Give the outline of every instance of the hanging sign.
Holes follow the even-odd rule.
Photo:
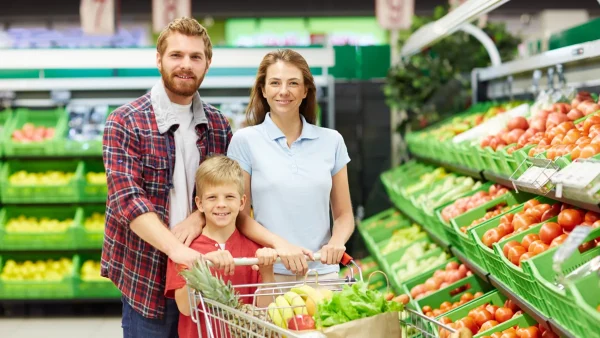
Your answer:
[[[152,0],[152,15],[153,31],[157,33],[161,32],[170,22],[177,18],[184,17],[191,17],[192,13],[192,7],[191,0]]]
[[[82,29],[83,32],[90,35],[113,35],[115,32],[115,0],[81,0],[80,5],[80,17]]]
[[[415,0],[375,0],[376,12],[376,16],[379,24],[382,28],[390,30],[400,30],[409,29],[412,23],[412,18],[414,15],[414,4]]]

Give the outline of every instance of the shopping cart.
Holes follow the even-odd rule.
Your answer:
[[[349,275],[344,278],[325,280],[319,280],[316,271],[308,270],[303,282],[262,283],[258,284],[234,285],[235,290],[250,287],[258,289],[252,294],[239,294],[240,299],[251,298],[252,310],[250,314],[212,300],[203,296],[201,291],[188,287],[188,295],[190,303],[190,317],[197,327],[199,338],[277,337],[300,338],[327,338],[324,334],[317,330],[307,331],[294,331],[277,326],[270,321],[268,312],[273,310],[298,309],[300,306],[283,306],[270,307],[260,306],[256,303],[260,297],[269,297],[273,300],[294,288],[309,285],[318,288],[326,288],[333,292],[342,290],[344,285],[350,285],[363,280],[362,271],[349,255],[345,254],[341,263],[346,266],[352,264],[357,271],[358,280],[355,277],[354,268],[349,268]],[[459,338],[459,332],[440,322],[405,307],[404,311],[399,315],[399,324],[402,328],[403,338],[438,337],[438,332],[443,329],[447,330],[450,338]],[[236,266],[248,266],[258,264],[258,258],[237,258],[233,260]],[[460,338],[471,338],[470,331],[465,335],[461,332]],[[203,336],[201,324],[203,320],[207,337]],[[317,252],[314,256],[315,260],[319,260],[321,256]]]

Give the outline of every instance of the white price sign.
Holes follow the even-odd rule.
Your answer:
[[[376,16],[379,24],[382,28],[390,30],[398,30],[409,29],[412,23],[412,18],[414,14],[414,4],[415,0],[376,0],[375,3]]]
[[[519,185],[536,189],[540,189],[546,185],[550,179],[557,171],[556,169],[548,168],[544,168],[533,166],[528,169],[516,180],[516,184]]]
[[[578,161],[570,164],[558,173],[552,178],[552,182],[556,184],[561,184],[567,187],[574,188],[583,188],[589,185],[596,178],[600,175],[600,163],[588,162],[578,162]]]
[[[191,0],[152,0],[152,15],[153,31],[157,33],[161,32],[170,22],[177,18],[184,17],[191,17],[192,13],[192,7]]]

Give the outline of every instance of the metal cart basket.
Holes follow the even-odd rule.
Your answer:
[[[358,280],[362,281],[362,271],[349,255],[345,254],[342,264],[347,265],[352,264],[353,268],[349,269],[350,275],[345,278],[318,281],[318,274],[312,280],[309,276],[311,270],[307,274],[303,282],[261,283],[262,284],[233,285],[234,288],[256,287],[257,291],[252,295],[239,294],[240,298],[252,298],[252,315],[204,297],[201,292],[188,287],[188,295],[190,302],[190,314],[192,321],[197,325],[199,338],[275,337],[301,338],[326,338],[324,334],[318,330],[302,331],[289,330],[278,326],[269,321],[269,310],[297,309],[297,306],[269,308],[257,305],[257,298],[262,297],[268,297],[273,299],[284,294],[294,288],[306,284],[320,288],[326,288],[332,291],[340,291],[344,285],[351,285],[357,281],[355,277],[354,268],[356,268]],[[445,328],[454,338],[457,331],[435,320],[405,307],[404,311],[400,313],[398,324],[402,329],[402,337],[410,338],[427,337],[438,337],[438,331]],[[233,260],[237,266],[257,264],[258,260],[254,258],[237,258]],[[205,331],[208,337],[203,337],[201,325],[202,321],[205,326]],[[315,253],[315,260],[319,259],[319,255]],[[461,334],[461,338],[466,337]]]

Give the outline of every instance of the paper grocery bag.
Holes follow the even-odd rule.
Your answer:
[[[402,330],[401,329],[398,312],[389,312],[370,317],[364,318],[326,328],[323,330],[323,334],[328,338],[400,338]]]

